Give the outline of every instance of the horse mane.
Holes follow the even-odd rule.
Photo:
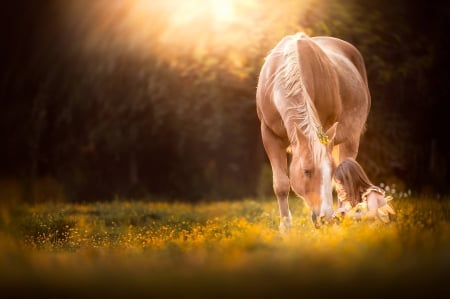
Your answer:
[[[318,139],[318,131],[321,127],[321,123],[315,105],[305,89],[302,76],[300,61],[297,45],[297,41],[304,38],[309,38],[305,33],[298,33],[285,38],[287,39],[283,44],[283,41],[268,55],[266,59],[271,55],[282,56],[282,62],[272,79],[273,83],[277,82],[281,84],[284,90],[284,95],[289,104],[284,119],[286,125],[291,123],[295,126],[286,126],[291,144],[296,142],[298,138],[296,133],[297,127],[306,136],[309,141],[310,148],[313,155],[313,161],[316,166],[322,160],[326,152],[326,148]]]

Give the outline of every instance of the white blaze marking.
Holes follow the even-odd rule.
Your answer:
[[[331,191],[331,167],[330,163],[327,159],[323,159],[321,164],[322,178],[322,182],[320,190],[320,196],[322,201],[321,208],[321,214],[325,214],[327,212],[332,211],[332,199],[330,189]]]

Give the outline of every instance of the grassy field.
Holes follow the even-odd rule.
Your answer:
[[[450,201],[421,198],[406,198],[392,201],[398,213],[396,221],[387,225],[377,222],[357,222],[349,221],[316,229],[312,225],[308,211],[300,199],[290,200],[295,223],[290,234],[281,236],[278,231],[278,211],[275,199],[267,200],[246,199],[241,201],[228,201],[192,204],[148,201],[115,201],[107,203],[15,205],[2,206],[0,218],[0,294],[19,297],[43,294],[48,297],[69,298],[119,297],[132,298],[140,296],[148,298],[317,298],[331,297],[386,298],[401,295],[417,297],[427,297],[432,294],[444,294],[450,292]]]

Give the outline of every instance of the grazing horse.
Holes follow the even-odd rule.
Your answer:
[[[315,226],[319,227],[323,219],[331,219],[333,212],[333,204],[331,180],[335,165],[347,157],[356,158],[360,141],[370,108],[370,96],[363,57],[357,49],[348,42],[333,37],[309,37],[301,32],[283,38],[267,56],[260,72],[256,95],[257,113],[261,123],[261,131],[263,144],[272,168],[274,192],[277,198],[280,212],[280,231],[288,231],[292,223],[288,200],[290,188],[298,195],[302,197],[311,210],[311,216]],[[292,156],[288,165],[288,149]]]

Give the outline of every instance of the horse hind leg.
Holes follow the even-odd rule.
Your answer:
[[[357,155],[358,155],[359,143],[359,139],[352,139],[354,140],[349,140],[339,146],[339,162],[341,162],[346,158],[351,158],[356,159]]]
[[[273,132],[262,123],[261,125],[261,129],[263,144],[271,165],[273,177],[273,189],[278,201],[280,216],[280,227],[279,225],[280,232],[285,233],[290,230],[292,223],[292,217],[289,208],[288,199],[290,187],[290,181],[288,176],[288,172],[286,148],[282,140],[277,136],[273,134]]]

